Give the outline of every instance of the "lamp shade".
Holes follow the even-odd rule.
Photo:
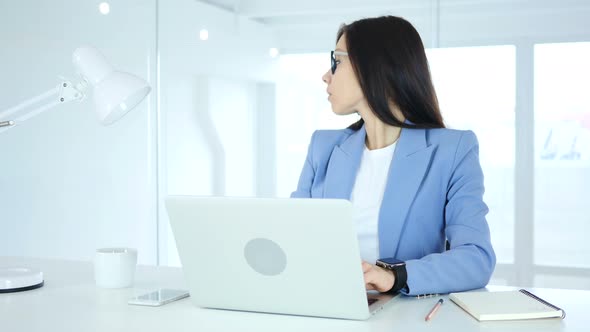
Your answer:
[[[75,50],[73,56],[73,62],[78,72],[87,82],[93,86],[93,95],[95,110],[101,123],[105,125],[108,125],[118,120],[142,101],[147,95],[151,89],[146,81],[134,75],[116,70],[110,65],[106,59],[97,49],[90,47],[82,47]]]

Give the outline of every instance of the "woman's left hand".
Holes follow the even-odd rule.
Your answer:
[[[367,290],[376,290],[380,292],[386,292],[390,290],[393,286],[395,281],[395,277],[393,271],[384,269],[378,266],[362,261],[362,267],[364,275],[365,286]]]

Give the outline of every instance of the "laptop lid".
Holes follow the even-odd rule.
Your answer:
[[[358,244],[353,225],[351,202],[344,200],[324,199],[239,198],[225,197],[169,196],[165,201],[180,258],[192,300],[197,306],[214,308],[325,317],[356,319],[366,319],[370,316],[364,283]]]

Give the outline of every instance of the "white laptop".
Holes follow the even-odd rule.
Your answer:
[[[187,284],[194,304],[201,307],[260,312],[363,320],[368,318],[393,298],[391,294],[366,293],[358,244],[352,217],[352,206],[349,201],[332,199],[293,199],[169,196],[165,201]]]

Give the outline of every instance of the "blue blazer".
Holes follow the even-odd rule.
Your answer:
[[[408,295],[455,292],[484,287],[488,282],[494,269],[496,258],[491,244],[489,228],[485,217],[488,211],[487,205],[483,202],[484,187],[482,170],[479,161],[477,138],[473,132],[447,129],[402,129],[391,164],[378,220],[379,254],[381,258],[394,257],[406,261],[408,289],[401,291]],[[317,131],[313,134],[306,159],[296,191],[290,196],[297,198],[331,198],[350,199],[365,144],[366,131],[364,127],[356,131],[350,129]],[[450,241],[450,250],[445,251],[445,241]]]

